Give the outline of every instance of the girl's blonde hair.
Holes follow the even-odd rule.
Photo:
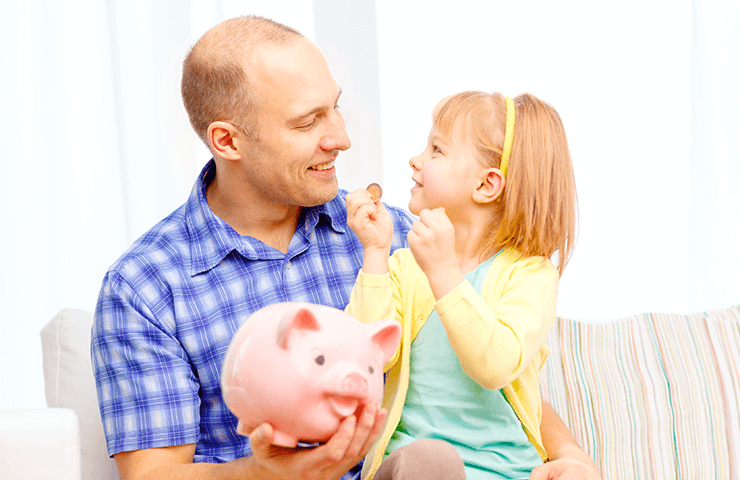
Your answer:
[[[498,205],[496,227],[492,231],[484,252],[490,254],[503,247],[513,248],[524,256],[542,256],[550,258],[558,251],[558,270],[561,275],[571,257],[574,245],[577,213],[577,200],[573,170],[565,133],[560,117],[553,107],[531,94],[525,93],[515,98],[515,124],[513,142],[503,194]],[[447,97],[436,106],[433,113],[433,125],[440,134],[461,139],[471,146],[484,166],[500,168],[506,124],[506,103],[504,95],[475,91],[467,91]]]

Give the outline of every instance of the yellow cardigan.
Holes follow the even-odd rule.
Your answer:
[[[427,278],[408,249],[399,249],[389,260],[389,275],[368,275],[360,272],[346,311],[365,323],[380,319],[398,319],[402,325],[402,339],[399,349],[386,367],[388,373],[383,403],[389,414],[383,433],[365,458],[362,478],[372,478],[383,458],[388,443],[400,420],[408,386],[410,345],[435,307],[451,344],[465,372],[483,387],[489,389],[501,389],[520,420],[528,436],[543,460],[547,458],[540,435],[541,403],[539,388],[539,371],[547,357],[546,336],[556,317],[556,301],[559,275],[553,264],[544,257],[522,257],[512,251],[504,251],[494,259],[485,277],[480,295],[467,280],[435,303]]]

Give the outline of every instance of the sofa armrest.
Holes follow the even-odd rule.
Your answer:
[[[48,408],[29,410],[14,410],[0,412],[0,471],[4,480],[81,480],[81,457],[79,421],[73,410],[64,408]]]
[[[90,356],[90,340],[93,317],[92,312],[74,309],[63,309],[48,322],[41,332],[41,338],[47,407],[72,409],[78,417],[81,434],[82,462],[82,480],[119,480],[115,462],[108,454],[97,402],[97,397]]]

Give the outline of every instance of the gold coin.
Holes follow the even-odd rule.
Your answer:
[[[377,183],[373,182],[366,187],[367,192],[370,194],[371,198],[374,202],[379,200],[382,196],[382,190],[381,186]]]

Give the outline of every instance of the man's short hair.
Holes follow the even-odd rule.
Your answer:
[[[245,70],[245,61],[252,50],[264,45],[285,45],[305,36],[296,30],[267,18],[251,15],[229,19],[213,27],[202,36],[191,49],[184,61],[181,88],[182,99],[192,127],[204,143],[209,146],[207,135],[208,128],[214,121],[225,121],[233,124],[246,135],[251,138],[256,138],[257,131],[254,119],[259,100],[250,85],[248,74]]]

